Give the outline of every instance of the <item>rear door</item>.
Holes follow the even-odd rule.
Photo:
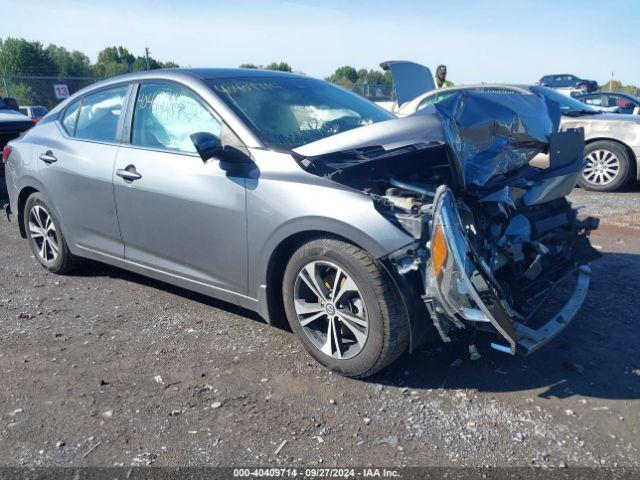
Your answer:
[[[131,131],[118,152],[113,182],[120,227],[125,247],[125,259],[184,278],[240,293],[246,292],[247,278],[245,196],[245,179],[228,174],[216,158],[203,163],[190,139],[192,133],[207,131],[220,136],[224,125],[214,112],[191,90],[178,83],[150,82],[140,84],[130,114]]]
[[[122,258],[124,250],[120,236],[116,214],[112,182],[113,168],[120,140],[123,117],[122,112],[130,89],[130,85],[118,85],[88,94],[67,107],[59,124],[60,141],[37,145],[35,154],[41,179],[59,213],[69,241],[80,248]]]

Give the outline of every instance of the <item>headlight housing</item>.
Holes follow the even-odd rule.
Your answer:
[[[489,322],[489,316],[482,310],[481,303],[473,298],[477,295],[471,280],[478,273],[472,260],[466,234],[456,207],[455,199],[451,191],[447,188],[436,194],[436,208],[432,222],[431,235],[431,262],[427,272],[427,284],[435,289],[444,309],[448,315],[471,321]]]

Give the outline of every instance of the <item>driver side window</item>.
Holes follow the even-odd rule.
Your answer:
[[[221,123],[210,111],[195,94],[186,88],[172,85],[147,83],[140,86],[136,100],[133,117],[131,144],[138,146],[184,153],[196,153],[196,149],[190,138],[191,134],[199,132],[209,132],[219,137],[221,133]]]

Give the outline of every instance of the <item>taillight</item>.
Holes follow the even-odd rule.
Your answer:
[[[2,152],[2,159],[3,163],[7,164],[10,155],[12,151],[12,148],[8,146],[5,146]]]

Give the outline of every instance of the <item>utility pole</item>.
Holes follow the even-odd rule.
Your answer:
[[[609,83],[609,92],[613,91],[612,90],[612,86],[614,78],[614,73],[612,70],[611,75],[611,81]]]
[[[5,63],[3,71],[3,83],[5,96],[8,97],[10,96],[9,93],[7,82],[7,66]]]
[[[145,47],[145,51],[146,69],[149,70],[150,70],[150,61],[149,48],[147,47]]]

